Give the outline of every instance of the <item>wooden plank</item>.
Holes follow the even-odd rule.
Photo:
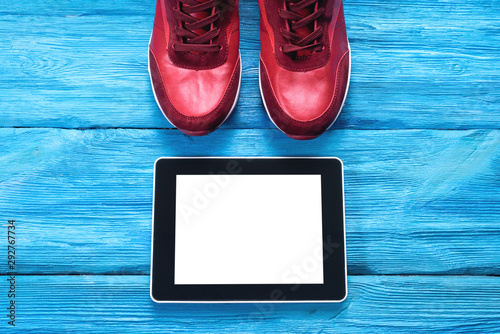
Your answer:
[[[343,304],[221,304],[217,305],[187,304],[161,305],[153,303],[149,297],[149,276],[17,276],[16,281],[16,330],[20,332],[47,333],[63,332],[80,333],[116,332],[125,333],[155,333],[178,332],[201,333],[234,333],[238,332],[259,333],[279,332],[284,333],[330,333],[389,332],[394,333],[455,331],[460,332],[496,332],[500,326],[500,277],[462,277],[458,276],[438,277],[401,277],[359,276],[349,277],[349,297]],[[2,305],[8,305],[7,293],[2,293],[0,298]],[[0,285],[1,291],[7,291],[7,280],[2,278]],[[8,328],[6,316],[0,324],[1,329]]]
[[[28,3],[14,2],[10,3],[6,2],[0,3],[0,15],[60,16],[95,15],[139,15],[150,14],[155,7],[156,1],[120,0],[81,0],[77,1],[69,0],[32,0]]]
[[[221,130],[207,137],[195,138],[185,136],[176,130],[123,130],[0,129],[0,220],[15,219],[18,225],[19,269],[20,273],[149,273],[149,264],[153,166],[155,159],[161,156],[339,156],[345,163],[347,244],[349,274],[451,274],[500,275],[499,237],[500,195],[499,191],[500,134],[498,130],[442,131],[417,130],[383,131],[365,131],[345,130],[331,131],[319,140],[304,142],[291,140],[277,130]],[[6,263],[0,261],[0,270],[5,271]]]
[[[486,128],[499,129],[500,73],[494,70],[500,67],[499,49],[500,39],[496,23],[500,14],[500,9],[487,0],[473,2],[462,0],[439,2],[429,0],[401,1],[385,2],[347,1],[345,7],[353,59],[351,91],[345,109],[333,129],[402,129],[411,128],[434,129],[465,129]],[[147,47],[154,11],[154,1],[50,1],[9,2],[0,5],[0,28],[2,32],[0,60],[2,64],[0,87],[0,126],[83,128],[101,127],[166,128],[172,127],[161,115],[152,97],[147,70]],[[273,128],[262,107],[258,86],[259,19],[257,1],[241,1],[243,73],[242,99],[235,113],[228,121],[224,128]]]

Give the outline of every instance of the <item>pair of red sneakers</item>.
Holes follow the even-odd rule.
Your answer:
[[[350,54],[344,19],[342,0],[259,0],[261,19],[260,87],[265,108],[273,123],[288,136],[297,139],[312,139],[320,135],[332,125],[342,109],[348,90],[350,70]],[[200,136],[212,132],[227,119],[236,105],[240,90],[242,70],[239,48],[239,25],[238,0],[158,0],[149,51],[149,68],[153,89],[158,105],[168,120],[185,134]]]

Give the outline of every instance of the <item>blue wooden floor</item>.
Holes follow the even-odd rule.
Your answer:
[[[403,0],[383,1],[345,0],[345,13],[352,51],[351,88],[344,111],[329,132],[314,141],[300,142],[287,138],[274,127],[263,110],[258,89],[259,18],[257,0],[240,0],[243,74],[241,99],[235,112],[221,129],[206,137],[190,138],[173,129],[157,109],[147,75],[147,47],[154,14],[155,0],[44,0],[14,1],[0,0],[0,265],[0,332],[39,333],[73,332],[165,333],[173,330],[202,333],[267,332],[353,332],[500,331],[500,6],[493,0]],[[349,296],[343,304],[247,305],[156,305],[148,298],[153,164],[159,156],[200,156],[339,156],[345,163],[346,215]],[[8,325],[8,226],[8,220],[16,220],[16,328]]]

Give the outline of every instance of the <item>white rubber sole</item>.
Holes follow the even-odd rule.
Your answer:
[[[213,130],[209,132],[201,131],[202,135],[207,135],[219,128],[229,117],[235,109],[238,102],[240,93],[242,78],[242,67],[241,52],[239,53],[240,67],[239,80],[237,92],[235,100],[232,106],[230,111],[222,122]],[[171,120],[167,117],[158,100],[154,87],[152,80],[151,72],[150,68],[149,47],[148,48],[148,72],[150,79],[150,83],[151,87],[154,97],[159,109],[161,110],[163,115],[171,124],[175,126]],[[181,132],[185,133],[183,130],[179,129]],[[193,135],[192,133],[187,135]],[[151,42],[151,36],[150,39]]]
[[[344,95],[342,104],[340,109],[339,112],[334,120],[328,127],[325,131],[325,132],[332,127],[340,115],[341,112],[345,104],[348,93],[350,83],[351,69],[351,50],[350,45],[348,42],[349,58],[349,63],[348,80],[345,93]],[[285,133],[282,129],[278,127],[274,121],[271,116],[265,100],[262,88],[261,76],[260,61],[259,59],[259,85],[261,96],[262,101],[267,114],[269,118],[276,127],[282,132],[289,137],[293,139],[296,139]],[[312,138],[309,139],[311,139],[318,138],[316,137]]]

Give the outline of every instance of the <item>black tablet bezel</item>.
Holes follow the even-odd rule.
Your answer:
[[[151,263],[151,298],[156,302],[221,302],[225,303],[236,302],[341,302],[347,297],[347,283],[345,243],[343,168],[341,160],[337,158],[160,158],[155,163],[152,246]],[[176,185],[176,175],[205,175],[217,173],[259,175],[299,175],[306,174],[321,175],[323,248],[324,254],[324,284],[246,284],[174,285]]]

